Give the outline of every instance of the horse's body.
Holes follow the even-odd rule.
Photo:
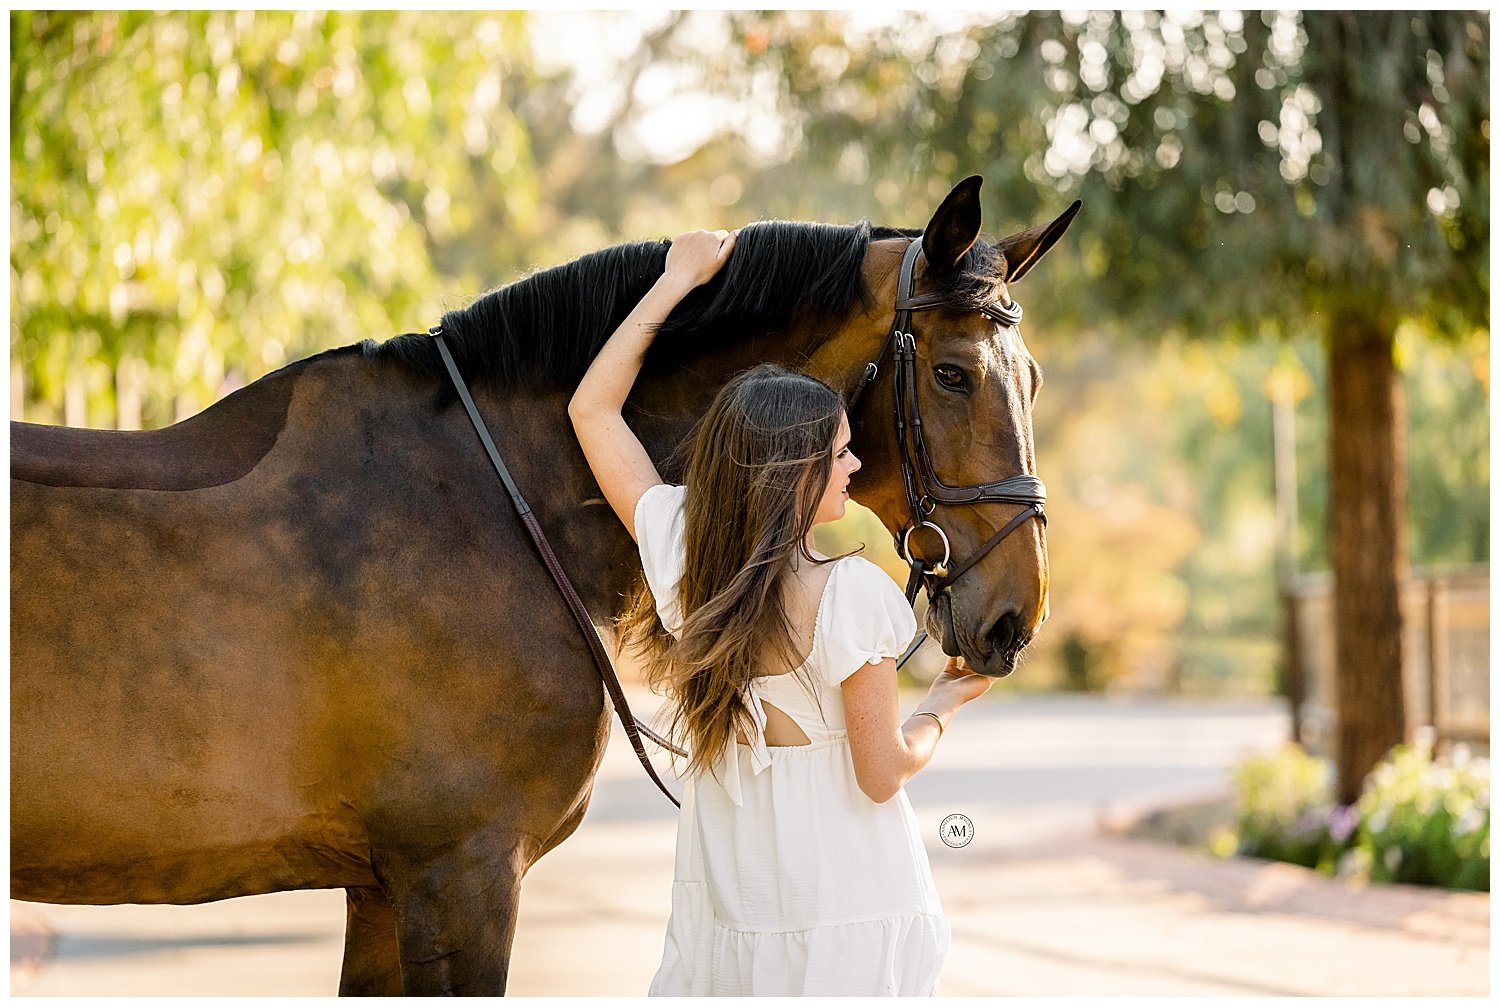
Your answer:
[[[580,824],[608,734],[610,713],[589,653],[447,387],[398,357],[422,351],[412,343],[397,353],[366,345],[325,352],[264,377],[193,418],[163,430],[122,434],[12,423],[12,897],[60,903],[192,903],[281,890],[343,886],[349,895],[342,993],[503,993],[520,883],[529,866]],[[606,623],[640,568],[630,537],[601,497],[567,425],[568,381],[477,381],[474,394],[502,453],[595,621]],[[796,315],[782,330],[648,362],[631,400],[633,426],[657,459],[687,432],[717,386],[739,369],[770,358],[848,388],[889,320],[890,265],[904,241],[871,242],[859,278],[883,303],[872,311],[850,310],[830,329]],[[884,410],[855,430],[868,461],[860,496],[895,531],[902,521],[897,460],[880,458]],[[606,314],[619,321],[652,277],[622,279]],[[1040,533],[1010,550],[1011,559],[1041,552]],[[990,574],[974,591],[1007,590],[1014,579]],[[609,331],[587,333],[595,349]]]
[[[360,899],[377,902],[381,884],[400,884],[407,867],[380,854],[404,850],[498,884],[492,901],[465,912],[493,946],[508,946],[515,886],[528,866],[578,826],[607,736],[608,708],[585,646],[560,604],[459,410],[433,415],[433,388],[387,364],[335,351],[269,376],[178,427],[130,436],[14,424],[12,438],[12,895],[65,903],[195,902],[302,887],[366,888]],[[584,599],[601,617],[630,574],[629,540],[612,533],[608,508],[578,506],[589,496],[583,474],[523,445],[515,435],[565,423],[566,396],[513,395],[486,403],[492,426]],[[216,452],[248,414],[267,424],[283,416],[272,442],[237,445],[238,458]],[[212,458],[202,474],[175,470],[173,456]],[[438,986],[462,988],[463,977],[446,975]]]

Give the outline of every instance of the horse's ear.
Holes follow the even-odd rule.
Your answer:
[[[1060,215],[1048,224],[1021,231],[1001,239],[996,246],[1005,256],[1007,264],[1007,272],[1004,279],[1007,284],[1017,281],[1059,240],[1081,208],[1081,200],[1076,200]]]
[[[922,249],[930,269],[937,273],[947,272],[955,266],[977,239],[981,228],[981,213],[979,193],[982,182],[981,176],[973,175],[962,180],[952,189],[935,212],[925,229],[922,239]]]

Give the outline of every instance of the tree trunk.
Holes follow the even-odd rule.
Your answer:
[[[1400,587],[1407,574],[1403,522],[1406,471],[1404,398],[1393,356],[1393,324],[1355,309],[1334,316],[1329,334],[1330,457],[1330,555],[1334,586],[1333,607],[1335,654],[1337,801],[1350,804],[1358,798],[1365,776],[1392,747],[1407,740],[1403,680]]]

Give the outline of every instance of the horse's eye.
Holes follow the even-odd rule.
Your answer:
[[[966,391],[964,374],[959,368],[948,365],[940,365],[933,368],[940,384],[955,391]]]

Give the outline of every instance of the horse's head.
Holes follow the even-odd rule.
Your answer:
[[[962,655],[974,672],[1006,676],[1047,615],[1048,573],[1044,520],[1026,504],[1005,498],[1041,495],[1034,451],[1032,413],[1042,371],[1022,340],[1009,287],[1024,276],[1066,229],[1079,208],[1077,202],[1050,224],[1013,234],[993,245],[980,241],[979,177],[965,179],[945,198],[922,233],[920,251],[912,262],[914,297],[898,289],[910,236],[873,240],[863,268],[866,282],[883,310],[849,325],[826,345],[839,356],[838,371],[858,373],[886,345],[874,377],[850,408],[856,451],[866,462],[851,484],[851,495],[876,512],[901,547],[909,530],[909,552],[934,571],[925,577],[929,593],[937,592],[927,614],[928,629],[949,656]],[[911,361],[902,377],[890,345],[905,346]],[[895,316],[898,301],[913,310],[909,318]],[[891,334],[893,320],[912,338]],[[904,421],[905,437],[899,436],[893,413]],[[1014,521],[1012,532],[993,539]]]

